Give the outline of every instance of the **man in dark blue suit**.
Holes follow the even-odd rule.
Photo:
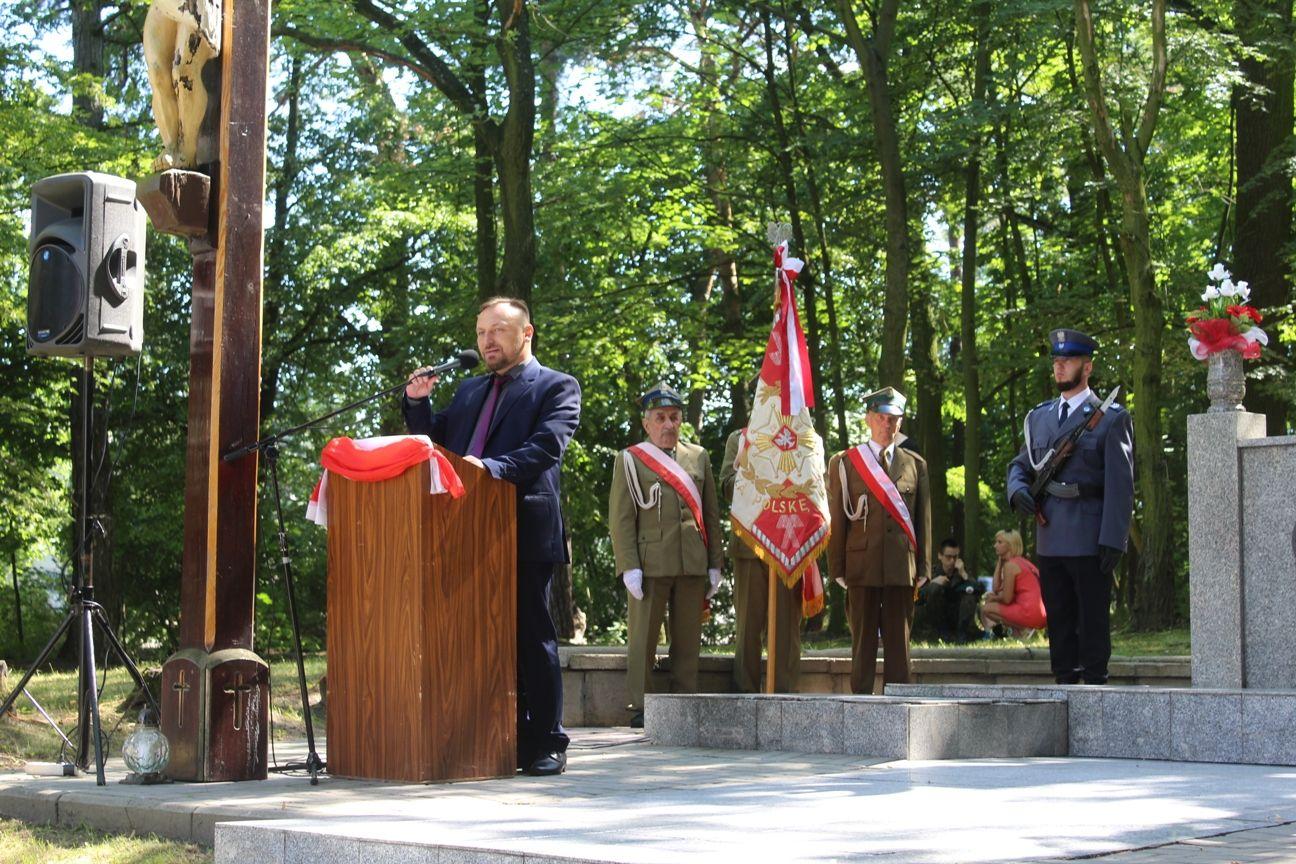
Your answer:
[[[518,737],[518,765],[531,775],[555,775],[564,772],[569,738],[562,727],[562,682],[555,627],[548,611],[549,588],[555,564],[568,561],[560,505],[560,471],[563,454],[579,422],[581,393],[577,381],[571,376],[542,366],[531,353],[534,330],[525,301],[501,297],[488,300],[480,307],[476,330],[478,349],[491,373],[461,382],[446,410],[434,412],[428,398],[437,378],[418,376],[430,367],[418,369],[406,388],[403,406],[406,425],[411,433],[425,435],[500,479],[516,485],[518,498],[517,519]]]
[[[1037,552],[1043,598],[1047,615],[1051,666],[1058,684],[1106,684],[1111,651],[1109,617],[1112,588],[1112,575],[1126,547],[1133,507],[1134,479],[1131,415],[1118,404],[1111,405],[1093,430],[1082,433],[1071,456],[1055,476],[1038,506],[1028,490],[1051,453],[1077,426],[1086,423],[1100,403],[1089,387],[1096,341],[1077,330],[1061,329],[1049,333],[1054,379],[1060,397],[1040,404],[1029,412],[1024,423],[1025,444],[1008,468],[1007,496],[1012,507],[1023,517],[1033,518],[1039,506],[1048,523],[1037,528]]]

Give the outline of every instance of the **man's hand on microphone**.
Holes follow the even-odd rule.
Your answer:
[[[405,394],[408,399],[414,400],[427,398],[435,387],[439,380],[438,376],[425,374],[432,371],[434,367],[430,366],[423,366],[413,372],[405,388]]]

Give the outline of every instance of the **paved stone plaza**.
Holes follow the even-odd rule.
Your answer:
[[[569,772],[560,778],[523,778],[436,785],[391,785],[326,778],[315,788],[303,778],[278,776],[260,783],[135,787],[118,785],[124,769],[116,762],[107,788],[95,788],[92,778],[38,779],[16,774],[0,775],[0,814],[43,821],[152,832],[216,845],[217,864],[249,861],[372,864],[380,862],[568,862],[835,861],[935,862],[1044,861],[1096,856],[1115,863],[1296,861],[1296,769],[1265,766],[1065,758],[887,761],[839,756],[661,747],[628,730],[577,730]],[[279,747],[279,759],[301,757],[301,749]]]

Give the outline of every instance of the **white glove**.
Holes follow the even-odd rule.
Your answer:
[[[712,568],[708,570],[708,575],[710,586],[705,596],[709,601],[717,592],[721,582],[721,569]]]
[[[641,601],[644,597],[643,588],[643,571],[637,568],[631,570],[625,571],[622,576],[623,581],[630,595],[636,599]]]
[[[845,591],[848,587],[843,577],[839,576],[834,578],[834,582],[840,586]]]

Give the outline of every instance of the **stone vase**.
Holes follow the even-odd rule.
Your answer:
[[[1241,353],[1235,350],[1223,350],[1210,355],[1207,359],[1207,391],[1210,401],[1209,412],[1245,411],[1242,403],[1245,393],[1245,375]]]

